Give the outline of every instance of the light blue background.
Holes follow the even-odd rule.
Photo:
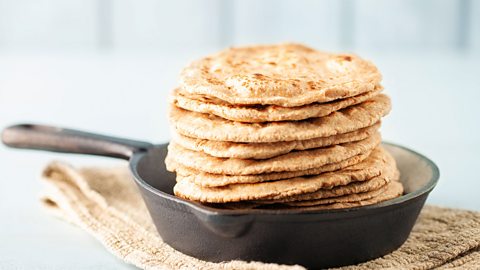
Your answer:
[[[197,0],[163,1],[103,0],[0,0],[0,127],[17,122],[30,121],[65,126],[157,142],[169,140],[166,116],[166,96],[175,85],[178,72],[188,61],[230,45],[287,41],[300,41],[320,49],[339,51],[353,51],[375,62],[384,75],[384,85],[393,102],[393,112],[383,121],[383,139],[410,147],[430,157],[439,165],[441,172],[440,183],[430,196],[429,203],[447,206],[480,210],[480,177],[477,171],[480,166],[480,111],[480,2],[465,0],[388,1],[372,0],[309,1]],[[87,164],[108,165],[123,162],[110,159],[13,150],[0,147],[0,269],[112,269],[129,268],[107,252],[91,237],[79,229],[49,216],[39,206],[37,195],[42,188],[38,177],[43,166],[53,158],[65,160],[77,165]]]

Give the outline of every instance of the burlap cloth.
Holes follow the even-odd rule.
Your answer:
[[[85,168],[77,169],[60,162],[53,162],[44,170],[43,177],[46,185],[42,195],[42,203],[56,215],[84,229],[98,240],[112,253],[127,262],[144,269],[304,269],[300,266],[288,266],[255,262],[234,261],[218,263],[205,262],[180,253],[164,243],[157,233],[149,216],[146,208],[132,180],[126,167],[108,168]],[[407,242],[398,250],[381,258],[354,266],[345,267],[340,269],[480,269],[480,213],[429,206],[425,206]]]

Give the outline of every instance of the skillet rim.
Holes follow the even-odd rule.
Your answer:
[[[308,215],[325,215],[336,214],[337,218],[343,213],[357,213],[362,211],[366,213],[372,211],[379,210],[394,206],[402,205],[431,192],[438,182],[440,175],[439,167],[430,159],[424,155],[417,152],[404,146],[390,142],[382,141],[382,145],[388,145],[402,149],[416,155],[426,162],[432,171],[432,176],[424,186],[414,191],[390,200],[375,204],[350,208],[340,209],[315,210],[297,209],[222,209],[206,206],[199,203],[186,200],[164,192],[152,186],[138,174],[137,165],[142,158],[149,153],[145,151],[136,152],[129,160],[129,168],[136,183],[146,190],[156,195],[175,203],[180,204],[188,208],[209,216],[246,216],[244,215],[258,216],[277,215],[275,216]],[[168,142],[157,145],[153,147],[161,147],[170,143]]]

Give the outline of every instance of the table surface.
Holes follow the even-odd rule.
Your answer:
[[[0,54],[0,127],[17,122],[29,121],[61,125],[157,142],[167,141],[169,137],[166,116],[166,99],[168,91],[174,87],[178,70],[190,59],[206,53],[202,51],[170,54],[151,53],[71,54],[32,54],[18,53]],[[384,75],[384,84],[393,101],[393,111],[384,121],[382,133],[385,140],[402,144],[423,153],[437,163],[441,171],[440,181],[427,203],[453,207],[480,210],[480,200],[478,196],[480,181],[476,168],[480,168],[480,141],[480,112],[477,104],[480,99],[480,73],[478,69],[480,57],[476,55],[441,53],[420,54],[416,53],[398,55],[364,52],[367,58],[374,59]],[[99,242],[82,230],[47,214],[39,205],[38,195],[42,187],[39,176],[42,169],[51,159],[62,159],[76,165],[117,165],[124,161],[105,158],[55,154],[25,150],[13,150],[0,146],[0,239],[0,269],[134,269],[106,251]]]

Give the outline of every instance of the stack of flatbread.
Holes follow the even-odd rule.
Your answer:
[[[345,208],[373,204],[400,196],[403,191],[395,161],[389,153],[381,147],[380,121],[391,109],[390,99],[382,93],[381,74],[372,63],[350,54],[335,54],[318,51],[300,44],[281,44],[232,48],[193,62],[181,72],[179,86],[172,93],[169,117],[172,130],[172,138],[166,159],[167,169],[176,173],[177,181],[174,191],[177,196],[213,206],[232,208],[293,208],[297,207],[319,209]]]

